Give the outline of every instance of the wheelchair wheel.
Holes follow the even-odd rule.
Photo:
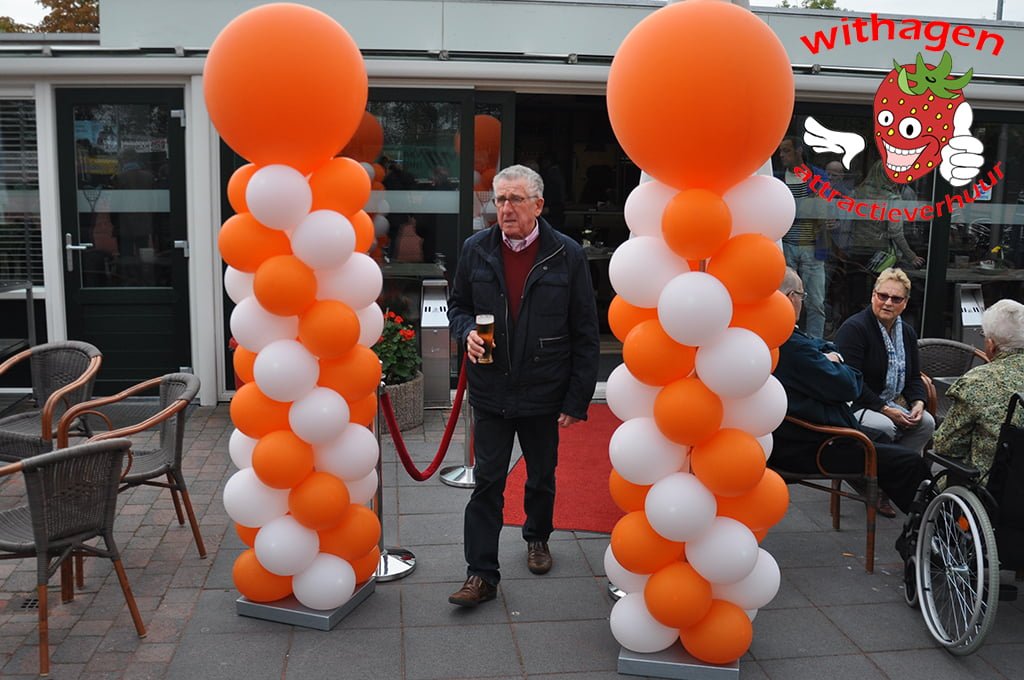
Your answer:
[[[917,548],[917,596],[925,622],[932,636],[950,652],[957,655],[971,654],[979,648],[994,622],[999,595],[999,564],[995,539],[991,523],[983,505],[974,493],[962,487],[952,486],[933,498],[923,514]]]
[[[918,604],[917,579],[917,563],[916,556],[910,556],[904,564],[904,597],[906,604],[912,608],[917,608]]]

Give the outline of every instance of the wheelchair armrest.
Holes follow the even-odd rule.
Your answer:
[[[969,479],[975,479],[980,476],[981,471],[973,466],[962,461],[962,460],[945,456],[930,450],[925,452],[925,458],[942,466],[957,476],[963,477]]]

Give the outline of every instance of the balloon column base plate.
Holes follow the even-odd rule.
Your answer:
[[[340,607],[328,610],[318,610],[305,607],[292,595],[277,601],[266,603],[253,602],[243,595],[236,600],[236,614],[285,624],[327,631],[331,630],[369,596],[375,589],[375,580],[371,578],[356,589],[352,597]]]
[[[619,674],[683,680],[736,680],[740,677],[738,660],[725,665],[710,664],[697,660],[686,651],[678,641],[670,647],[657,653],[640,653],[621,648],[619,653],[617,670]]]
[[[474,467],[469,467],[462,465],[457,466],[453,466],[441,469],[439,477],[441,482],[447,485],[459,488],[471,488],[475,487],[475,482]]]

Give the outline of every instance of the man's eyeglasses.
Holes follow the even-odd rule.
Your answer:
[[[800,291],[794,290],[787,293],[787,296],[797,295],[800,298],[798,299],[805,300],[808,294],[804,291]]]
[[[497,207],[501,207],[510,201],[513,206],[517,207],[523,204],[528,200],[536,197],[532,196],[527,196],[511,195],[509,196],[496,196],[491,200]]]
[[[888,294],[875,291],[874,294],[880,302],[885,303],[891,301],[894,305],[898,305],[904,302],[907,298],[903,296],[890,295]]]

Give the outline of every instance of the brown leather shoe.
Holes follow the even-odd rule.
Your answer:
[[[496,586],[488,583],[478,576],[470,576],[458,591],[449,596],[448,601],[452,604],[464,607],[475,607],[482,603],[495,599],[496,595]]]
[[[535,574],[545,574],[550,571],[553,563],[552,558],[547,542],[528,542],[528,549],[527,564],[530,571]]]

